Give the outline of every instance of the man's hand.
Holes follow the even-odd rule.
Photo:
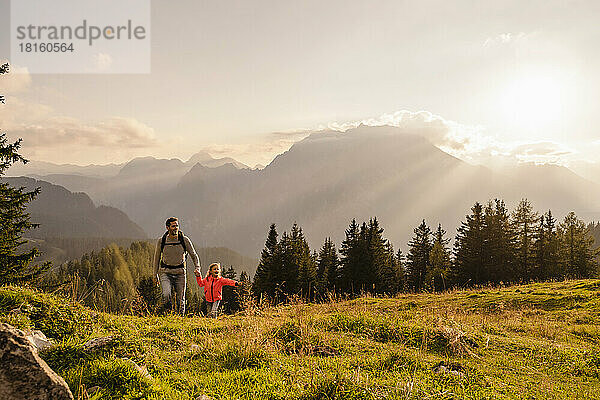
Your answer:
[[[201,271],[199,266],[195,268],[194,273],[196,277],[200,277],[202,276]]]

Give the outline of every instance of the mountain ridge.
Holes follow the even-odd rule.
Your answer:
[[[295,222],[302,226],[311,246],[317,249],[326,236],[338,243],[343,239],[344,231],[352,218],[362,221],[377,216],[386,230],[385,235],[397,246],[404,246],[412,235],[414,228],[424,219],[434,227],[440,222],[451,237],[475,201],[485,202],[494,198],[503,198],[510,209],[522,198],[528,198],[539,212],[551,209],[558,218],[573,210],[586,219],[600,219],[600,186],[579,176],[565,167],[524,165],[500,171],[467,163],[439,149],[422,136],[397,127],[362,125],[344,132],[330,130],[314,132],[279,155],[262,170],[240,169],[228,163],[213,168],[196,163],[186,171],[183,161],[164,160],[156,163],[154,158],[144,158],[140,163],[149,162],[154,166],[161,163],[172,166],[154,174],[151,167],[137,168],[135,174],[125,174],[102,185],[89,184],[87,193],[97,202],[120,208],[152,236],[161,233],[166,216],[179,216],[183,230],[205,246],[225,246],[247,255],[256,255],[263,246],[268,226],[275,222],[281,231],[288,229]],[[197,160],[206,156],[199,153]]]

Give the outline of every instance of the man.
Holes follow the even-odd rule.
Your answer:
[[[158,241],[156,248],[154,259],[154,280],[156,284],[160,283],[163,301],[166,304],[170,302],[173,288],[176,293],[177,309],[181,316],[185,314],[186,271],[185,265],[186,255],[189,254],[193,261],[195,266],[194,272],[196,276],[201,276],[201,265],[200,260],[189,238],[179,231],[178,218],[171,217],[166,220],[166,227],[167,231]]]

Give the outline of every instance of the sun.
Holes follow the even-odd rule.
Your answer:
[[[506,88],[501,96],[499,106],[503,119],[507,126],[518,131],[529,131],[533,133],[541,131],[560,121],[563,113],[563,84],[557,77],[540,75],[530,75],[513,80]]]

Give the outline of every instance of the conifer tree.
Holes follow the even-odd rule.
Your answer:
[[[277,249],[272,276],[272,283],[274,287],[274,300],[278,302],[286,300],[289,295],[295,292],[297,288],[298,272],[297,264],[295,264],[293,243],[289,234],[284,231],[281,236]]]
[[[342,290],[348,293],[358,293],[360,290],[360,284],[355,284],[362,278],[361,271],[360,229],[355,219],[353,219],[345,233],[345,238],[340,247],[340,283],[339,285]]]
[[[239,295],[237,287],[229,286],[224,286],[222,289],[222,308],[224,313],[230,314],[239,311],[241,307]],[[225,278],[236,280],[237,274],[234,267],[231,266],[225,270],[221,275]]]
[[[40,192],[39,188],[32,191],[26,191],[22,188],[14,188],[0,180],[0,285],[10,283],[19,283],[29,281],[35,278],[45,270],[49,268],[49,264],[37,265],[31,264],[39,251],[34,248],[28,251],[20,252],[18,248],[27,242],[23,237],[24,232],[38,225],[31,223],[29,215],[26,211],[27,206]],[[0,179],[11,165],[17,162],[27,163],[27,160],[18,153],[22,140],[20,139],[13,143],[9,143],[5,133],[0,133]],[[0,66],[0,76],[9,72],[9,67],[7,63]],[[0,95],[0,102],[5,103],[5,98]]]
[[[455,258],[454,262],[452,275],[456,283],[460,285],[470,285],[481,284],[483,275],[482,267],[485,263],[484,244],[484,218],[482,205],[477,201],[471,209],[471,214],[466,216],[466,221],[463,221],[458,229],[454,247]]]
[[[335,291],[335,287],[338,280],[338,273],[339,261],[335,245],[329,237],[325,239],[325,241],[318,254],[317,259],[317,280],[320,293],[323,294],[328,291]]]
[[[556,228],[556,220],[552,215],[551,210],[549,210],[543,217],[543,228],[544,240],[543,244],[544,248],[541,258],[537,258],[540,263],[540,273],[541,279],[557,278],[563,276],[561,269],[559,250],[560,246],[558,234]]]
[[[252,287],[252,291],[256,298],[260,298],[262,296],[273,298],[275,294],[275,286],[278,282],[274,281],[275,278],[279,253],[278,236],[275,224],[271,224],[267,237],[264,248],[261,253],[261,258],[254,277],[254,281]]]
[[[567,276],[574,278],[586,278],[598,276],[598,263],[596,259],[599,251],[593,248],[594,240],[587,227],[582,220],[578,219],[574,212],[570,212],[559,226],[558,229],[560,237],[560,253],[562,256],[562,262],[563,270]]]
[[[294,224],[291,231],[291,235],[293,254],[293,261],[294,265],[293,270],[297,271],[297,287],[293,292],[299,292],[301,296],[309,300],[313,299],[316,287],[317,274],[315,260],[312,255],[308,244],[301,228],[295,223]]]
[[[374,264],[369,250],[370,238],[371,233],[366,222],[363,222],[360,227],[357,255],[357,262],[359,266],[359,272],[354,281],[354,286],[357,287],[359,292],[374,292],[375,288],[375,283],[377,279],[377,272],[374,268]]]
[[[515,278],[518,280],[527,278],[535,275],[536,266],[535,251],[534,244],[537,239],[537,232],[539,217],[538,213],[534,211],[530,202],[526,199],[522,199],[513,213],[512,218],[512,223],[514,231],[516,235],[516,253]]]
[[[398,249],[395,258],[397,267],[398,287],[398,291],[404,291],[406,288],[406,271],[405,267],[406,263],[405,257],[406,258],[401,249]]]
[[[368,225],[365,225],[365,260],[364,268],[366,277],[365,282],[368,291],[373,291],[379,293],[395,293],[396,284],[395,280],[396,276],[394,266],[390,264],[389,251],[387,240],[383,236],[383,228],[381,228],[376,217],[369,220]]]
[[[451,263],[450,252],[447,246],[450,240],[445,238],[446,231],[442,229],[441,224],[438,224],[437,229],[433,236],[433,244],[429,258],[429,264],[425,279],[427,286],[436,291],[446,290],[449,276],[451,269]]]
[[[516,246],[516,238],[511,223],[509,213],[503,200],[497,199],[493,201],[489,201],[484,210],[484,221],[482,229],[482,235],[483,245],[482,249],[483,257],[483,263],[481,267],[481,274],[480,283],[491,282],[495,283],[502,282],[509,282],[515,279],[514,265]]]
[[[380,267],[380,281],[378,287],[378,292],[392,295],[401,290],[402,278],[403,276],[400,271],[400,267],[393,249],[393,245],[387,239],[385,242],[385,256],[383,264]]]
[[[415,235],[408,244],[409,248],[406,267],[407,273],[407,282],[410,289],[415,291],[419,291],[423,289],[428,268],[430,253],[432,248],[431,235],[431,230],[426,224],[424,219],[421,224],[416,228],[414,230]]]
[[[546,275],[547,255],[547,244],[548,240],[545,228],[545,214],[542,214],[539,219],[538,227],[537,232],[537,236],[536,240],[534,244],[535,252],[535,269],[532,275],[528,278],[537,280],[541,279],[545,279]]]

